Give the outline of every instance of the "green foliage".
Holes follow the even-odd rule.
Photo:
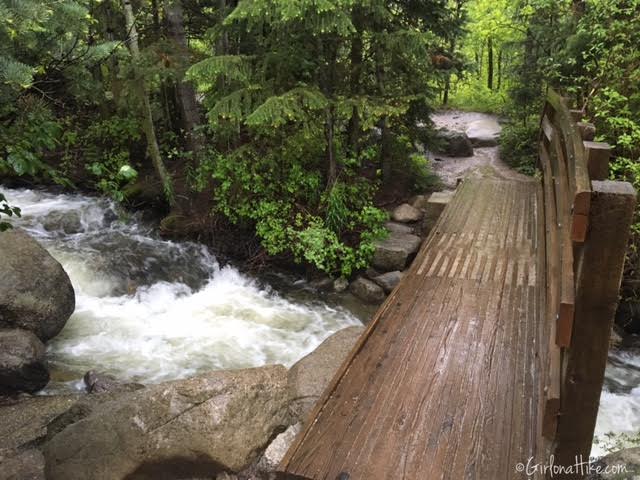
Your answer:
[[[203,162],[192,175],[199,183],[209,174],[216,183],[215,191],[217,210],[235,222],[253,224],[265,250],[271,255],[291,255],[296,261],[306,263],[330,274],[348,276],[355,270],[366,267],[373,252],[373,241],[385,232],[382,227],[387,215],[373,206],[372,199],[374,190],[370,184],[347,172],[343,172],[343,180],[335,183],[332,188],[322,193],[322,176],[312,167],[321,155],[321,144],[314,142],[312,137],[303,130],[287,139],[283,139],[281,147],[266,154],[247,145],[226,155],[220,154]]]
[[[459,110],[499,114],[504,113],[507,107],[508,99],[508,94],[506,89],[496,90],[489,90],[484,79],[475,76],[460,79],[452,78],[452,94],[449,101],[448,106]]]
[[[125,197],[123,191],[124,187],[137,178],[137,170],[131,166],[130,151],[131,145],[139,141],[141,137],[140,127],[135,119],[128,117],[113,117],[108,119],[95,122],[78,136],[72,139],[75,147],[82,150],[85,162],[85,168],[95,179],[95,187],[100,191],[108,195],[117,201],[123,201]]]
[[[11,228],[11,224],[7,221],[3,221],[2,216],[11,217],[21,217],[21,212],[19,208],[11,206],[6,199],[6,197],[0,192],[0,232],[6,231]]]
[[[190,172],[190,179],[198,191],[212,186],[218,211],[233,221],[251,224],[269,255],[285,255],[330,274],[346,276],[367,265],[373,250],[373,240],[382,234],[383,212],[373,206],[373,199],[380,186],[378,173],[384,170],[396,184],[406,182],[408,191],[430,188],[435,182],[424,157],[413,155],[418,123],[427,124],[434,91],[432,82],[440,76],[432,67],[429,54],[457,31],[459,20],[454,19],[447,3],[438,1],[389,3],[383,1],[241,0],[215,33],[213,49],[218,53],[195,64],[186,74],[204,95],[213,136],[220,140],[215,152]],[[233,48],[221,49],[219,41],[233,38]]]
[[[8,168],[18,175],[33,175],[48,168],[43,162],[43,156],[58,145],[61,132],[61,127],[47,106],[38,98],[26,95],[17,102],[18,111],[13,121],[8,127],[0,129],[0,167]]]
[[[520,172],[529,175],[534,175],[536,172],[537,146],[539,131],[539,121],[535,117],[524,123],[516,122],[512,122],[504,126],[501,136],[500,148],[501,156],[508,165]]]

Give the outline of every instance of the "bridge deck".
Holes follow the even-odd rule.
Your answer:
[[[544,258],[544,226],[540,182],[524,182],[481,179],[465,181],[435,227],[400,286],[388,298],[315,409],[313,418],[280,465],[283,478],[336,479],[344,471],[350,480],[401,479],[469,479],[488,480],[526,478],[515,470],[516,464],[538,454],[541,381],[540,353],[545,285]]]

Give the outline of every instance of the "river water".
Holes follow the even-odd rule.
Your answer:
[[[344,327],[361,324],[357,316],[334,302],[320,301],[294,281],[285,292],[272,289],[268,283],[244,274],[230,265],[222,266],[203,244],[163,241],[148,224],[135,217],[122,220],[113,204],[107,200],[77,195],[59,195],[33,190],[0,188],[10,202],[22,209],[22,218],[15,223],[40,241],[68,272],[76,293],[76,310],[61,333],[48,343],[48,355],[53,381],[46,391],[51,392],[82,387],[81,376],[91,368],[110,373],[120,379],[148,383],[188,377],[207,370],[251,367],[277,363],[289,366],[319,345],[327,336]]]
[[[91,369],[107,372],[123,380],[149,383],[188,377],[207,370],[250,367],[278,363],[289,366],[319,345],[324,339],[337,330],[369,321],[372,310],[356,303],[344,305],[344,297],[331,297],[314,290],[302,280],[272,275],[267,281],[247,275],[230,265],[221,266],[214,255],[203,245],[187,242],[172,242],[161,239],[150,225],[133,215],[126,219],[109,200],[78,195],[52,194],[44,191],[0,188],[11,204],[21,208],[23,217],[15,223],[40,241],[68,272],[76,293],[76,310],[61,333],[48,343],[48,358],[53,377],[46,394],[83,388],[82,375]],[[605,440],[608,433],[637,435],[640,430],[640,356],[630,351],[611,351],[596,430],[597,437]],[[598,455],[604,451],[602,444],[595,444],[593,454]]]

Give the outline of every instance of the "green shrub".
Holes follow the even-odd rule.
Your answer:
[[[468,111],[500,114],[504,112],[509,99],[507,89],[493,90],[488,89],[484,79],[473,76],[468,78],[452,81],[452,87],[449,100],[447,107]]]
[[[502,129],[500,151],[503,159],[509,166],[522,173],[529,175],[534,175],[536,171],[537,147],[539,131],[539,126],[537,122],[531,120],[523,124],[521,123],[509,123]]]

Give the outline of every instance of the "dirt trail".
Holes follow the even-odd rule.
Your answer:
[[[519,173],[512,169],[501,160],[499,154],[499,147],[479,147],[474,149],[474,155],[470,157],[448,157],[440,154],[428,153],[429,157],[432,161],[433,170],[441,179],[445,188],[454,189],[459,179],[470,177],[481,177],[498,178],[525,181],[530,181],[530,177]],[[496,120],[498,116],[476,112],[467,112],[452,110],[433,114],[432,118],[437,128],[444,128],[448,130],[464,132],[472,121],[488,119]]]

